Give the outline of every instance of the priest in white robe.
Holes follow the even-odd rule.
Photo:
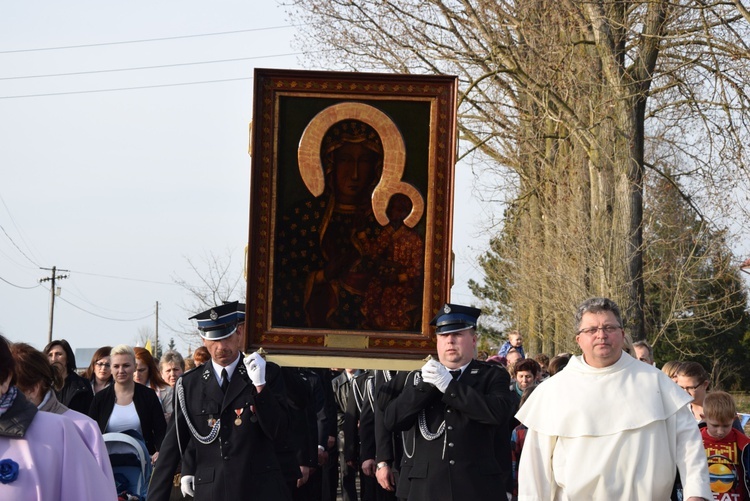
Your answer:
[[[526,402],[516,416],[528,429],[519,466],[519,501],[596,500],[634,500],[669,501],[676,474],[679,470],[685,500],[712,499],[706,458],[699,430],[687,406],[692,398],[659,370],[629,356],[623,351],[624,333],[619,307],[607,298],[591,298],[581,305],[576,316],[576,339],[584,355],[571,358],[566,368],[541,384]]]

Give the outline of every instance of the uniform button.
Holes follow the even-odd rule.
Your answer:
[[[449,426],[447,426],[448,431],[449,430],[453,430],[453,428],[450,424]]]
[[[454,465],[455,463],[455,461],[454,460],[450,460],[449,463],[450,465]]]
[[[450,447],[454,447],[454,442],[453,444],[452,442],[447,445]]]
[[[450,396],[455,398],[456,397],[456,393],[451,393]]]
[[[229,460],[229,456],[223,456],[224,461],[225,460]]]
[[[453,411],[449,408],[447,409],[446,410],[447,413],[451,413]]]

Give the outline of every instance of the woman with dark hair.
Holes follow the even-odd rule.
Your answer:
[[[174,394],[173,388],[165,382],[161,375],[161,372],[155,360],[149,351],[144,348],[136,347],[134,349],[136,360],[136,371],[133,378],[135,382],[146,386],[154,390],[162,406],[165,417],[168,421],[172,414],[174,406],[173,400]]]
[[[568,352],[554,356],[549,362],[548,369],[550,377],[563,370],[570,360],[571,356]]]
[[[60,383],[60,375],[48,362],[44,354],[26,343],[13,343],[10,349],[16,363],[15,378],[17,387],[32,404],[36,405],[39,410],[62,415],[69,419],[76,425],[82,438],[99,465],[105,477],[112,479],[113,493],[115,484],[111,464],[103,438],[96,422],[89,417],[76,411],[69,409],[58,401],[53,390],[54,386]]]
[[[90,409],[89,416],[96,420],[102,433],[115,432],[136,431],[143,439],[149,452],[152,456],[152,462],[156,460],[157,452],[166,433],[166,423],[160,402],[153,390],[134,381],[136,358],[133,348],[126,345],[118,345],[111,350],[111,363],[115,383],[96,394]]]
[[[530,387],[535,385],[538,376],[540,372],[540,367],[537,361],[531,358],[527,358],[522,360],[515,365],[515,381],[511,385],[511,390],[515,391],[520,399],[523,395],[525,390]]]
[[[698,362],[689,361],[681,364],[676,374],[677,378],[676,383],[694,398],[689,407],[698,423],[703,420],[703,402],[705,398],[709,384],[709,379],[708,374],[704,367]]]
[[[83,377],[90,382],[91,387],[94,395],[108,386],[113,382],[110,360],[110,356],[111,346],[105,346],[96,350],[92,358],[89,366],[84,373]]]
[[[59,371],[62,377],[63,383],[62,388],[56,388],[56,396],[61,403],[69,408],[84,414],[88,412],[91,403],[93,398],[93,393],[89,384],[80,376],[76,372],[76,363],[75,356],[72,349],[65,339],[51,341],[44,349],[44,354],[48,357],[49,363]]]
[[[24,396],[13,383],[17,365],[6,339],[0,335],[0,499],[32,501],[63,500],[89,501],[108,500],[113,501],[117,499],[112,477],[106,478],[81,436],[79,430],[71,420],[61,415],[38,411],[37,407]]]

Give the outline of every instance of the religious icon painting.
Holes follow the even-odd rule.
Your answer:
[[[381,359],[420,358],[435,350],[427,323],[448,297],[451,275],[452,200],[456,141],[456,77],[256,69],[251,147],[252,166],[249,240],[247,265],[247,350],[262,347],[271,354],[350,356]]]

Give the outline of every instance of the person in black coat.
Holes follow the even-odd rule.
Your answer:
[[[237,301],[216,307],[192,317],[198,320],[198,328],[212,360],[184,374],[176,384],[175,413],[162,446],[151,480],[147,497],[149,501],[168,501],[173,477],[182,454],[187,448],[190,453],[189,460],[183,461],[181,483],[183,494],[193,496],[196,501],[243,499],[274,500],[290,500],[275,450],[275,441],[281,441],[287,432],[288,419],[282,377],[266,380],[265,360],[257,352],[243,358],[237,326],[244,318],[244,308],[240,311]]]
[[[407,431],[404,441],[404,456],[396,496],[412,501],[473,500],[471,501],[494,500],[505,495],[504,489],[509,471],[505,471],[501,464],[504,454],[510,455],[509,436],[507,449],[498,439],[497,434],[508,430],[508,423],[513,411],[514,400],[509,387],[510,379],[508,374],[488,364],[473,360],[476,344],[475,328],[480,311],[475,308],[446,304],[430,325],[436,325],[438,361],[431,358],[421,369],[408,375],[402,392],[385,406],[383,419],[386,429],[394,432]]]
[[[74,410],[83,414],[87,414],[94,396],[92,389],[87,380],[77,374],[76,369],[77,367],[74,352],[69,344],[65,339],[54,340],[45,347],[44,352],[47,356],[50,363],[60,374],[63,380],[63,387],[56,391],[56,397],[61,403],[70,409]]]
[[[97,422],[102,433],[132,430],[138,431],[143,439],[150,454],[154,457],[159,448],[166,432],[166,423],[160,402],[156,394],[152,389],[136,383],[133,377],[136,365],[134,352],[132,348],[126,345],[118,345],[111,350],[111,360],[113,371],[114,383],[97,393],[88,411],[88,415]],[[119,424],[118,417],[112,418],[116,403],[124,409],[132,403],[138,420],[136,427]]]
[[[401,433],[394,433],[386,429],[383,422],[383,409],[400,394],[404,387],[408,373],[404,371],[378,370],[375,375],[374,382],[374,391],[376,396],[373,407],[374,417],[374,429],[376,468],[376,478],[379,483],[375,498],[379,501],[395,501],[395,494],[403,452]]]

